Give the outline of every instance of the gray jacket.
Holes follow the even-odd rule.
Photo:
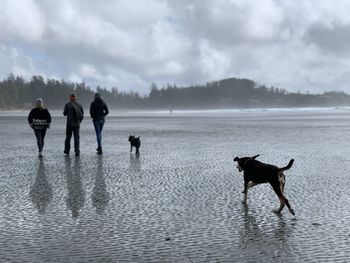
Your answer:
[[[79,126],[84,117],[84,113],[83,108],[77,101],[69,101],[65,106],[63,113],[64,116],[67,116],[67,126],[74,127],[75,127]]]

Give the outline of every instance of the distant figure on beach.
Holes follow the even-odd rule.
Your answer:
[[[48,110],[44,107],[43,100],[39,97],[36,102],[36,106],[30,112],[28,116],[28,122],[31,127],[34,131],[37,140],[37,144],[39,152],[39,157],[42,157],[42,153],[44,145],[44,140],[46,133],[46,129],[50,128],[51,120],[51,116]]]
[[[77,96],[73,92],[69,97],[69,102],[65,105],[63,113],[64,116],[67,116],[66,133],[65,146],[64,150],[64,154],[69,155],[70,149],[70,143],[73,132],[74,138],[74,147],[75,155],[78,156],[80,155],[80,136],[79,138],[80,123],[82,122],[84,115],[83,107],[77,102]]]
[[[102,154],[102,131],[105,121],[105,116],[108,115],[109,111],[107,106],[103,99],[99,93],[95,93],[94,100],[91,104],[90,109],[90,115],[92,119],[94,126],[96,134],[97,142],[98,146],[96,150],[98,154]]]

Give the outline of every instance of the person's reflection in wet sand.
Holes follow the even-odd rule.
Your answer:
[[[68,194],[66,201],[67,208],[71,210],[73,219],[74,218],[78,218],[80,210],[81,210],[84,205],[85,201],[85,193],[82,185],[80,171],[80,159],[79,157],[74,159],[74,172],[72,172],[71,161],[70,157],[65,157],[65,165],[66,175]]]
[[[97,168],[96,173],[95,182],[92,193],[91,200],[92,198],[92,203],[93,205],[96,209],[97,214],[103,214],[104,211],[109,202],[110,199],[109,194],[107,191],[107,189],[104,177],[103,168],[103,164],[102,155],[98,155],[97,158]]]
[[[39,159],[39,163],[36,177],[34,183],[31,188],[30,193],[31,200],[38,210],[39,214],[44,214],[47,206],[51,202],[53,195],[51,186],[48,181],[45,172],[44,163],[43,158]]]

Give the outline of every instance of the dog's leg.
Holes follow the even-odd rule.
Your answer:
[[[285,203],[290,212],[294,217],[295,215],[294,209],[292,209],[289,203],[288,199],[285,198]]]
[[[248,185],[248,189],[249,189],[257,185],[257,184],[251,181],[250,181]],[[243,190],[242,193],[245,193],[245,190]]]
[[[286,182],[285,177],[285,175],[281,172],[279,175],[278,179],[280,183],[281,193],[282,191],[282,196],[283,196],[285,200],[284,201],[285,205],[287,205],[287,207],[292,215],[295,215],[295,213],[293,209],[291,207],[289,203],[288,198],[287,200],[284,194],[285,182]]]
[[[136,155],[139,155],[139,149],[140,148],[136,147]]]
[[[246,204],[247,202],[247,196],[249,187],[249,183],[250,182],[246,181],[244,183],[244,191],[243,189],[244,196],[243,203]]]
[[[275,192],[279,198],[280,202],[280,207],[278,209],[272,210],[276,213],[281,213],[281,212],[286,204],[287,206],[287,207],[292,215],[295,215],[295,213],[293,209],[291,207],[288,200],[283,194],[281,190],[285,187],[284,186],[277,184],[274,185],[272,185],[273,188]]]
[[[251,181],[250,181],[248,185],[248,189],[249,189],[257,185],[257,183],[255,183]]]
[[[280,188],[282,194],[284,195],[284,190],[286,180],[285,182],[285,176],[281,171],[278,175],[278,179]]]
[[[291,207],[287,198],[283,195],[280,198],[279,196],[280,202],[280,207],[278,209],[274,210],[274,212],[279,213],[281,212],[285,205],[286,205],[290,213],[294,216],[295,216],[295,212],[294,211]]]
[[[132,152],[132,145],[130,145],[130,152]]]
[[[280,203],[280,207],[278,209],[274,209],[273,212],[280,214],[283,209],[285,205],[284,200],[282,197],[279,197]]]
[[[272,185],[272,184],[270,185],[274,188],[273,189],[277,195],[280,201],[280,207],[278,209],[274,209],[273,212],[280,214],[283,209],[285,205],[285,199],[282,193],[281,188],[279,184],[277,185],[278,184]]]

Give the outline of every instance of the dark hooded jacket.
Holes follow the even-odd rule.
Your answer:
[[[78,127],[83,119],[84,115],[83,107],[76,101],[69,101],[65,106],[63,114],[65,116],[67,116],[67,126],[74,127]]]
[[[94,122],[104,121],[105,120],[105,116],[108,115],[109,111],[107,106],[103,99],[99,97],[98,97],[94,99],[95,100],[91,103],[90,110],[90,115]]]
[[[37,129],[39,130],[48,128],[51,122],[51,116],[48,110],[46,109],[33,108],[28,116],[28,122],[31,126],[33,129]]]

